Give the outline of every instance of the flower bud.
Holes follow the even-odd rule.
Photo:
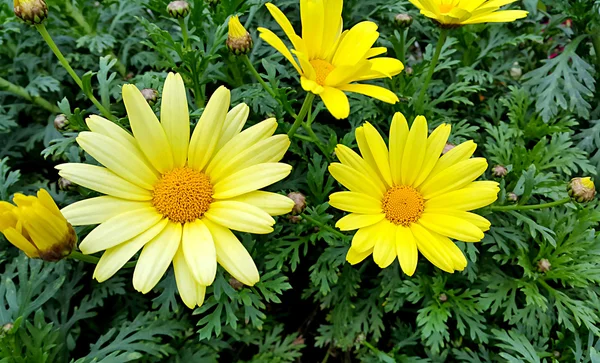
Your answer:
[[[510,76],[515,80],[517,80],[521,78],[522,74],[522,70],[518,62],[514,62],[512,67],[510,70]]]
[[[73,189],[75,186],[71,181],[62,177],[61,176],[58,180],[58,186],[60,190],[67,191]]]
[[[544,273],[548,272],[551,268],[551,264],[548,259],[540,259],[537,264],[539,272]]]
[[[445,154],[451,150],[455,147],[455,145],[451,143],[446,143],[446,144],[443,149],[442,154],[442,155]]]
[[[150,88],[146,88],[141,90],[141,92],[144,97],[150,106],[153,106],[156,102],[158,98],[158,91],[154,89]]]
[[[251,50],[253,46],[253,41],[251,36],[243,26],[239,20],[239,16],[231,16],[229,20],[228,27],[228,37],[226,41],[226,44],[228,48],[233,54],[238,55],[248,54]]]
[[[229,279],[229,282],[230,286],[236,290],[241,290],[244,286],[245,285],[236,279],[232,277],[232,278]]]
[[[62,114],[60,114],[55,117],[54,122],[54,126],[57,131],[64,131],[68,128],[69,124],[69,120],[67,119],[66,115]]]
[[[409,76],[413,74],[414,73],[414,69],[412,67],[408,66],[404,69],[404,73]]]
[[[581,178],[579,177],[571,180],[568,187],[568,194],[575,200],[580,203],[588,202],[594,199],[596,193],[595,186],[593,182],[590,177]]]
[[[507,175],[508,171],[507,168],[501,165],[496,165],[492,170],[492,174],[493,176],[498,178],[502,178]]]
[[[448,299],[447,295],[445,293],[441,293],[438,297],[439,301],[442,302],[446,302]]]
[[[287,197],[291,199],[295,204],[292,210],[292,214],[300,214],[303,212],[306,207],[306,199],[304,195],[302,193],[298,192],[292,192],[287,195]]]
[[[507,197],[508,201],[515,203],[518,201],[518,196],[514,192],[510,192]]]
[[[0,233],[4,234],[7,240],[20,249],[30,258],[38,258],[48,261],[57,261],[69,255],[75,246],[76,240],[76,234],[72,227],[61,213],[51,196],[46,190],[40,189],[36,196],[28,196],[18,193],[14,195],[13,201],[15,205],[5,202],[0,202]]]
[[[42,23],[46,19],[48,15],[48,9],[45,0],[14,0],[13,4],[14,6],[14,14],[19,18],[28,24],[33,25]]]
[[[167,10],[169,14],[172,18],[180,19],[184,18],[188,15],[190,11],[190,7],[188,2],[186,1],[173,1],[168,4],[167,9]]]
[[[413,22],[413,18],[410,15],[406,14],[399,14],[395,16],[395,23],[398,28],[403,29],[410,27]]]

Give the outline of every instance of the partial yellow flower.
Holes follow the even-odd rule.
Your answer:
[[[408,0],[414,5],[421,10],[421,14],[436,21],[442,25],[451,26],[457,26],[471,24],[498,22],[511,22],[527,16],[528,12],[521,10],[505,10],[499,11],[500,7],[514,2],[517,0]]]
[[[304,90],[319,95],[332,115],[339,119],[347,118],[350,110],[349,102],[344,92],[353,92],[372,97],[391,104],[398,102],[398,97],[392,92],[379,86],[353,83],[361,81],[392,77],[400,73],[405,68],[399,60],[385,57],[373,58],[386,52],[386,47],[371,48],[379,37],[376,24],[368,21],[361,22],[349,30],[342,32],[342,0],[300,0],[300,8],[302,27],[302,36],[297,35],[290,22],[279,8],[270,3],[265,4],[292,44],[291,51],[276,34],[266,28],[258,28],[261,38],[276,49],[291,63],[301,76],[301,84]]]
[[[396,112],[392,122],[389,138],[389,152],[383,138],[370,123],[356,129],[356,138],[362,157],[344,145],[337,145],[336,154],[342,163],[331,163],[329,170],[336,180],[351,191],[332,193],[329,202],[331,206],[352,213],[338,220],[335,226],[344,231],[359,229],[354,236],[346,258],[351,264],[357,264],[372,254],[375,262],[382,268],[389,266],[397,257],[403,272],[412,277],[417,265],[418,251],[439,268],[450,273],[463,270],[467,265],[467,259],[450,238],[466,242],[479,242],[490,227],[490,222],[481,216],[468,212],[488,205],[497,199],[498,183],[490,181],[475,181],[487,168],[487,161],[483,158],[470,158],[477,145],[470,140],[441,155],[451,130],[450,125],[442,124],[429,135],[426,119],[418,115],[410,129],[404,116]]]
[[[58,261],[71,253],[76,243],[76,235],[72,227],[61,213],[51,196],[46,190],[40,189],[36,196],[26,196],[19,193],[15,194],[13,199],[14,205],[0,200],[0,232],[15,246],[20,249],[30,258],[40,258],[47,261]]]
[[[105,250],[94,272],[94,278],[101,282],[111,277],[141,249],[133,277],[134,288],[143,293],[152,291],[172,262],[180,295],[184,303],[190,308],[203,303],[206,287],[213,283],[218,263],[240,282],[251,286],[259,281],[259,274],[251,256],[231,230],[261,234],[272,233],[275,221],[271,216],[289,213],[295,204],[283,195],[258,190],[285,178],[291,172],[291,166],[279,162],[290,145],[287,135],[273,135],[277,127],[276,119],[268,119],[241,132],[249,113],[248,105],[240,104],[229,111],[231,91],[221,86],[211,97],[190,138],[190,123],[184,84],[179,74],[169,74],[163,88],[160,122],[138,89],[133,85],[124,85],[122,92],[133,136],[117,125],[98,116],[92,116],[86,120],[91,132],[81,132],[77,139],[80,146],[104,167],[85,164],[64,164],[57,166],[60,175],[68,180],[106,195],[78,202],[63,209],[63,213],[73,225],[99,224],[79,245],[85,255]]]
[[[251,50],[253,45],[253,41],[251,36],[241,23],[238,16],[231,16],[228,23],[228,38],[226,44],[229,50],[236,55],[248,54]]]

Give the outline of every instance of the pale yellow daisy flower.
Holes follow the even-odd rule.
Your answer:
[[[426,119],[422,115],[416,118],[410,130],[406,120],[400,112],[393,117],[390,133],[389,152],[384,140],[375,128],[367,122],[356,130],[356,138],[362,157],[344,145],[337,145],[336,154],[341,163],[331,163],[329,170],[336,180],[350,190],[331,194],[330,206],[352,213],[338,220],[335,226],[344,231],[357,230],[347,255],[347,261],[354,265],[372,254],[375,262],[382,268],[389,266],[397,257],[403,272],[412,276],[417,266],[418,251],[436,266],[447,272],[462,271],[467,265],[467,259],[450,238],[466,242],[479,242],[490,227],[490,221],[469,211],[489,205],[496,200],[499,189],[498,183],[490,181],[474,181],[487,169],[487,161],[483,158],[470,158],[477,147],[472,141],[466,141],[441,156],[451,130],[450,125],[443,124],[434,130],[429,137]]]
[[[517,0],[408,0],[414,5],[421,10],[421,14],[436,21],[441,24],[447,26],[457,26],[471,24],[498,22],[511,22],[527,16],[528,12],[521,10],[498,10],[503,6],[514,2]]]
[[[133,132],[133,136],[115,124],[98,116],[92,116],[86,120],[91,132],[81,132],[77,139],[80,146],[104,167],[86,164],[64,164],[57,166],[60,175],[73,182],[107,195],[77,202],[63,209],[63,213],[73,225],[99,224],[79,245],[85,255],[105,250],[93,275],[100,283],[111,277],[141,249],[140,255],[133,275],[133,284],[136,290],[146,294],[156,285],[172,263],[182,301],[190,308],[203,303],[206,289],[214,280],[218,263],[240,282],[251,286],[259,281],[259,274],[251,256],[231,230],[261,234],[273,232],[274,216],[290,212],[294,204],[290,199],[282,195],[258,190],[285,178],[291,172],[291,166],[280,162],[290,144],[286,135],[273,135],[277,127],[275,119],[265,120],[241,132],[249,113],[248,107],[242,103],[229,111],[230,91],[224,87],[219,88],[211,97],[190,138],[190,123],[184,83],[178,74],[169,74],[163,89],[160,122],[135,85],[123,85],[123,98]]]
[[[384,78],[390,78],[400,73],[405,66],[397,59],[376,56],[386,53],[386,47],[372,47],[379,37],[376,24],[369,21],[362,22],[343,32],[342,15],[343,0],[300,0],[300,8],[302,27],[302,36],[297,35],[288,19],[279,8],[270,3],[265,4],[292,44],[291,51],[281,39],[270,30],[263,28],[258,28],[261,38],[281,53],[294,67],[300,75],[301,83],[304,90],[320,96],[327,108],[333,116],[339,119],[347,118],[350,111],[349,101],[344,92],[352,92],[362,94],[391,104],[398,103],[398,97],[392,92],[382,87],[366,84],[359,84],[355,82]]]

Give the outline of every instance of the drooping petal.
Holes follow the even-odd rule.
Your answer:
[[[187,98],[185,86],[180,74],[169,73],[166,80],[163,88],[160,114],[161,118],[161,123],[172,151],[174,163],[174,166],[179,168],[186,165],[187,159],[188,146],[190,135],[190,128]]]
[[[181,248],[190,271],[195,281],[200,284],[207,286],[212,284],[216,276],[217,262],[216,251],[212,235],[202,219],[187,223],[183,226],[183,231]]]
[[[349,116],[350,108],[349,102],[347,96],[340,90],[336,88],[330,87],[325,87],[323,91],[319,95],[323,101],[325,105],[331,114],[337,119],[344,119]]]
[[[363,84],[347,84],[338,86],[339,89],[343,91],[356,93],[371,97],[390,104],[394,104],[400,101],[399,100],[398,96],[393,92],[385,88],[379,86]]]
[[[278,51],[289,61],[299,74],[303,74],[302,70],[301,70],[289,49],[286,46],[283,42],[278,36],[268,29],[259,26],[258,30],[260,34],[260,38],[262,39]]]

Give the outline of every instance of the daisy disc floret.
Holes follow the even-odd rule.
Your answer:
[[[442,124],[429,135],[426,119],[418,115],[410,129],[405,118],[400,112],[393,117],[389,138],[389,151],[383,138],[371,124],[367,123],[356,129],[356,138],[361,155],[343,145],[337,145],[336,154],[342,163],[332,163],[328,168],[333,177],[350,191],[332,193],[329,202],[331,206],[350,213],[335,224],[342,231],[357,230],[346,258],[352,264],[357,264],[372,254],[375,262],[382,268],[388,267],[397,257],[403,272],[412,277],[415,271],[419,252],[440,269],[450,273],[463,270],[467,265],[467,259],[451,239],[467,242],[479,242],[490,227],[490,221],[469,211],[489,205],[495,201],[499,190],[498,183],[490,181],[475,181],[487,168],[487,161],[483,158],[470,158],[477,147],[472,141],[465,142],[442,155],[451,129],[450,125]]]
[[[270,3],[265,4],[293,46],[289,49],[280,38],[270,30],[263,28],[258,28],[261,38],[282,54],[294,67],[300,75],[301,84],[304,90],[320,96],[327,108],[333,116],[339,119],[347,118],[350,111],[349,101],[344,92],[352,92],[362,94],[392,104],[398,102],[398,97],[392,92],[382,87],[368,84],[359,84],[355,82],[391,77],[400,73],[404,67],[400,60],[378,56],[387,52],[385,47],[372,47],[379,36],[376,23],[368,21],[361,22],[349,30],[342,32],[342,0],[300,0],[300,8],[302,27],[302,36],[297,34],[288,19],[279,8]]]
[[[77,138],[79,145],[103,166],[84,164],[63,164],[56,167],[63,178],[106,195],[77,202],[63,209],[63,213],[73,225],[99,224],[80,244],[81,252],[88,254],[104,251],[94,273],[94,278],[101,282],[111,277],[141,249],[133,277],[133,286],[140,292],[147,293],[156,285],[172,262],[180,295],[184,303],[190,308],[203,303],[206,289],[214,280],[218,262],[238,281],[251,286],[259,281],[259,275],[252,258],[231,230],[264,234],[273,232],[274,216],[289,213],[295,203],[285,196],[259,190],[284,178],[291,172],[291,166],[279,162],[289,147],[287,135],[273,135],[277,127],[276,119],[268,119],[242,131],[249,113],[248,105],[240,104],[229,111],[230,91],[222,86],[211,97],[191,136],[187,99],[183,82],[179,74],[169,74],[164,85],[159,121],[139,90],[133,85],[124,85],[122,93],[133,135],[111,122],[98,116],[92,116],[86,120],[91,132],[81,132]]]
[[[527,16],[528,12],[521,10],[500,10],[500,7],[514,2],[517,0],[408,0],[419,9],[422,15],[432,19],[438,23],[443,27],[451,28],[469,24],[505,22],[511,22]]]

